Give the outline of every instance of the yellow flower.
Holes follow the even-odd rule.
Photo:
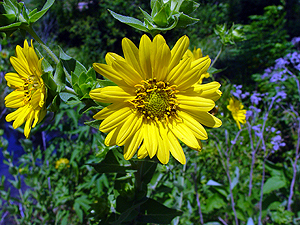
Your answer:
[[[180,37],[171,51],[163,37],[157,34],[152,42],[147,35],[142,35],[138,49],[129,39],[123,38],[122,47],[124,54],[124,58],[114,53],[108,53],[105,58],[107,64],[94,63],[93,67],[100,74],[116,83],[119,86],[110,86],[95,89],[90,92],[90,97],[97,101],[111,104],[93,116],[98,120],[103,120],[99,127],[100,131],[108,133],[104,143],[108,146],[117,145],[124,145],[124,159],[130,160],[136,152],[139,159],[149,156],[151,158],[156,155],[160,162],[164,164],[168,163],[170,154],[183,165],[187,162],[178,138],[190,148],[200,151],[202,146],[201,141],[209,138],[202,124],[209,127],[219,127],[222,122],[208,112],[215,107],[215,102],[220,96],[217,91],[220,85],[217,81],[202,85],[197,83],[202,74],[206,73],[211,61],[208,56],[193,61],[190,56],[182,59],[189,45],[189,40],[187,36]]]
[[[201,58],[202,56],[203,58],[202,52],[200,48],[196,49],[196,47],[194,47],[193,53],[192,51],[188,49],[184,55],[183,58],[184,60],[187,57],[191,57],[192,61],[194,61]],[[201,84],[204,78],[209,78],[209,73],[203,73],[200,78],[199,81],[200,85]]]
[[[42,59],[38,59],[31,41],[31,47],[28,46],[27,40],[25,40],[23,49],[19,44],[16,48],[16,57],[10,57],[10,61],[17,73],[8,73],[4,76],[7,81],[7,85],[15,90],[9,94],[5,98],[5,103],[6,107],[13,108],[17,108],[17,110],[11,113],[6,116],[6,121],[9,122],[14,120],[13,124],[13,128],[15,129],[22,125],[26,121],[24,130],[24,134],[28,139],[31,129],[35,127],[37,123],[41,121],[45,117],[46,113],[45,101],[46,97],[46,90],[45,85],[41,77],[43,73],[41,67],[41,63]]]
[[[60,158],[60,159],[56,161],[55,169],[62,169],[70,167],[69,162],[70,161],[66,158]]]
[[[241,129],[241,127],[240,123],[245,124],[246,122],[246,110],[243,109],[244,107],[242,103],[238,100],[233,97],[231,97],[229,101],[229,105],[227,106],[228,110],[230,110],[232,114],[233,118],[236,122],[239,129]]]

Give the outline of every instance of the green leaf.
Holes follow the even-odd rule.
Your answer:
[[[194,1],[190,0],[184,0],[180,6],[180,7],[179,11],[185,13],[183,14],[187,14],[187,15],[195,11],[200,5],[200,4]]]
[[[239,169],[240,168],[236,167],[235,172],[235,176],[232,180],[230,188],[231,188],[231,190],[236,186],[239,180]]]
[[[215,209],[219,209],[226,205],[226,204],[223,199],[223,198],[219,196],[220,195],[216,193],[214,194],[206,200],[205,211],[206,212],[208,213],[214,210]]]
[[[139,207],[143,204],[148,200],[147,198],[143,198],[143,199],[137,202],[131,201],[128,200],[130,199],[120,196],[119,195],[116,201],[117,205],[117,211],[122,213],[121,214],[119,218],[117,219],[119,220],[114,221],[113,225],[118,225],[123,223],[121,222],[128,222],[136,218],[139,213]]]
[[[65,102],[67,102],[69,99],[74,98],[75,100],[79,100],[77,96],[75,94],[63,92],[60,92],[59,95],[61,99]]]
[[[49,9],[53,4],[56,1],[54,0],[47,0],[47,1],[41,10],[42,11],[37,12],[34,14],[30,16],[29,22],[32,23],[33,23],[40,19]]]
[[[88,77],[87,76],[85,72],[82,72],[79,77],[78,82],[79,86],[83,84],[85,84],[86,81]]]
[[[119,21],[128,25],[142,31],[147,32],[148,32],[148,30],[140,20],[139,22],[139,20],[132,17],[124,16],[116,13],[108,9],[108,10],[115,19],[119,20]]]
[[[179,28],[183,28],[190,25],[197,23],[200,20],[196,18],[193,18],[187,15],[182,13],[181,15],[180,13],[178,24],[177,22],[177,27]]]
[[[168,20],[169,14],[168,14],[166,9],[167,5],[164,5],[164,7],[162,7],[158,13],[157,12],[153,18],[154,23],[159,26],[162,27],[166,27],[168,24]]]
[[[92,120],[94,121],[89,121],[84,123],[84,124],[95,128],[95,129],[99,129],[99,127],[102,121],[100,120]]]
[[[141,205],[141,211],[145,211],[145,214],[140,215],[137,219],[139,222],[146,223],[170,224],[173,219],[178,216],[182,216],[182,212],[175,209],[172,209],[165,206],[159,202],[153,199],[149,198],[145,203]]]
[[[145,11],[141,8],[139,8],[144,16],[147,20],[153,22],[153,20],[151,16]]]
[[[132,170],[132,167],[129,167],[121,166],[116,157],[113,150],[110,150],[105,157],[100,163],[93,163],[89,165],[93,166],[96,171],[101,174],[104,173],[123,173],[125,174],[127,170]]]
[[[60,52],[60,56],[59,56],[63,64],[63,65],[69,74],[73,73],[79,77],[82,72],[87,72],[86,68],[79,62],[73,58],[68,55],[59,47]]]
[[[161,9],[164,3],[163,0],[155,0],[153,1],[151,0],[151,7],[152,11],[151,12],[151,16],[152,18],[155,17],[155,16]]]
[[[97,82],[98,85],[102,88],[108,86],[117,86],[115,83],[109,80],[102,80],[98,79]]]
[[[275,176],[270,178],[265,182],[265,183],[263,187],[263,193],[266,194],[267,194],[275,190],[279,190],[281,188],[285,187],[287,184],[285,180],[285,179],[280,176]]]
[[[53,78],[52,79],[52,75],[49,73],[43,73],[45,74],[41,74],[43,75],[41,76],[45,84],[48,88],[49,89],[54,92],[56,92],[57,88],[57,86]]]
[[[0,14],[0,27],[5,26],[14,22],[16,18],[14,14]]]
[[[60,60],[58,64],[57,64],[54,76],[54,81],[56,82],[57,86],[57,91],[59,92],[65,88],[66,83],[66,79],[65,74],[63,70],[63,66],[61,61]]]
[[[93,68],[89,68],[88,72],[86,74],[88,78],[92,78],[93,81],[96,81],[96,74],[94,69]]]

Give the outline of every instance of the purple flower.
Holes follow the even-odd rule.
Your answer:
[[[274,71],[272,74],[271,79],[270,77],[270,82],[274,82],[281,81],[281,82],[286,80],[287,78],[286,74],[285,76],[286,71],[284,70],[282,71]]]
[[[255,91],[254,91],[250,98],[251,103],[256,105],[260,104],[258,103],[263,99],[259,96],[261,95]]]
[[[285,56],[294,64],[298,64],[300,61],[300,54],[297,52],[292,52],[294,53],[290,53]]]
[[[278,91],[274,98],[278,98],[276,100],[276,102],[280,102],[281,100],[286,98],[287,94],[283,91],[279,91],[279,93]]]
[[[285,67],[285,65],[290,63],[285,59],[284,58],[280,58],[275,60],[275,64],[274,68],[275,70],[280,69],[286,68]]]
[[[241,91],[242,85],[233,85],[233,89],[234,87],[236,89],[235,93],[232,89],[231,92],[231,94],[235,97],[239,99],[241,94],[242,94],[242,89]]]
[[[300,42],[300,37],[294,37],[291,41],[292,44],[295,45]]]
[[[273,145],[273,149],[276,151],[281,147],[285,146],[286,145],[283,141],[283,140],[280,135],[277,135],[272,138],[271,139],[271,144]]]
[[[246,113],[246,120],[248,120],[253,114],[254,113],[250,110],[247,110]]]

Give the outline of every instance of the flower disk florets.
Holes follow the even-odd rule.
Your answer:
[[[169,84],[162,81],[158,81],[154,78],[155,79],[143,80],[141,84],[136,85],[137,90],[136,91],[136,98],[130,102],[135,106],[135,108],[139,111],[144,115],[146,119],[153,120],[168,121],[169,117],[176,114],[176,105],[178,104],[175,96],[176,90],[176,85],[169,86]]]

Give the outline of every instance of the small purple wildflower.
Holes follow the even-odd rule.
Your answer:
[[[240,95],[242,94],[242,89],[241,91],[242,85],[233,85],[234,86],[232,87],[236,89],[235,93],[232,89],[231,92],[231,94],[235,97],[239,99],[240,99]]]
[[[258,103],[263,99],[259,96],[261,95],[255,91],[254,91],[250,98],[251,103],[256,105],[260,104]]]
[[[274,98],[278,98],[276,100],[277,103],[281,101],[281,100],[286,98],[287,96],[287,95],[284,91],[281,91],[277,92],[277,93]]]
[[[291,41],[292,44],[295,45],[299,43],[300,41],[300,37],[294,37]]]
[[[270,77],[270,82],[276,82],[280,81],[282,82],[286,80],[287,78],[286,74],[285,76],[286,71],[284,70],[280,71],[274,71],[272,74],[271,79]]]
[[[283,141],[281,136],[279,135],[277,135],[272,138],[271,139],[271,144],[273,145],[273,149],[276,151],[281,147],[285,146],[286,145]]]
[[[286,64],[290,64],[289,63],[286,59],[282,58],[279,58],[275,60],[275,63],[274,70],[280,69],[284,69]]]

